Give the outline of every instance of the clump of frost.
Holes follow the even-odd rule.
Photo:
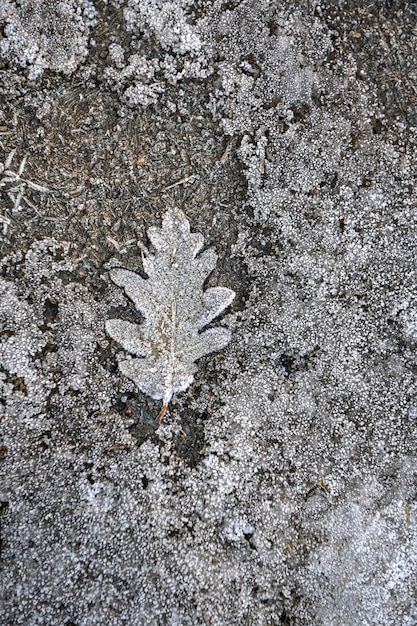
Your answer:
[[[122,91],[124,100],[130,105],[148,106],[157,102],[159,96],[164,90],[163,84],[156,78],[156,74],[160,68],[160,62],[156,59],[148,59],[145,55],[134,54],[129,57],[128,63],[124,66],[124,53],[122,47],[117,44],[112,44],[109,48],[109,54],[112,61],[114,61],[116,68],[108,67],[105,71],[105,75],[111,87],[118,91]],[[129,83],[133,83],[128,87],[124,86]]]
[[[8,16],[9,15],[10,15],[12,9],[11,4],[11,0],[4,0],[0,6],[0,23],[4,22]]]
[[[8,59],[12,63],[28,69],[28,78],[33,80],[47,69],[70,75],[87,55],[88,37],[90,27],[95,23],[96,12],[93,3],[89,0],[62,0],[58,2],[51,2],[47,0],[23,0],[19,2],[9,2],[6,8],[3,8],[3,20],[5,17],[4,37],[0,42],[0,54]]]
[[[212,36],[216,42],[215,50],[219,58],[219,84],[211,99],[210,108],[221,115],[225,132],[231,135],[238,133],[252,133],[270,123],[275,118],[289,119],[311,107],[313,95],[320,84],[313,64],[318,58],[317,50],[321,48],[322,54],[330,47],[330,40],[326,31],[316,19],[313,23],[298,11],[279,11],[269,1],[245,3],[233,10],[224,10],[213,16],[211,24]],[[314,39],[314,44],[307,43]]]
[[[130,0],[124,10],[126,29],[133,34],[132,47],[136,51],[124,60],[125,52],[119,44],[110,44],[109,49],[112,66],[106,68],[104,74],[111,87],[119,92],[123,100],[131,106],[147,106],[156,102],[165,90],[167,85],[175,85],[188,78],[205,78],[213,71],[209,61],[210,54],[202,34],[203,30],[197,20],[192,20],[190,16],[193,3],[189,0],[182,0],[178,2],[163,2],[156,0],[149,2],[141,2],[137,0]],[[158,57],[150,56],[147,47],[149,43],[153,45],[157,44],[161,51]]]
[[[305,115],[304,124],[293,122],[287,123],[282,133],[266,133],[268,127],[264,127],[253,136],[245,135],[237,152],[245,166],[249,185],[253,193],[263,197],[264,217],[268,216],[268,202],[266,198],[270,192],[271,202],[279,187],[282,202],[284,195],[291,203],[291,196],[296,193],[313,195],[327,182],[332,182],[339,166],[343,159],[343,154],[350,135],[351,127],[350,120],[341,115],[337,118],[333,115],[320,109],[315,109]]]
[[[416,458],[410,457],[391,469],[392,476],[380,482],[373,478],[353,488],[349,499],[333,508],[320,511],[321,522],[325,528],[325,541],[310,555],[304,575],[300,578],[303,609],[312,608],[312,597],[314,601],[315,625],[322,626],[330,624],[348,623],[352,626],[371,626],[378,624],[398,623],[411,626],[417,621],[417,604],[412,594],[417,574],[417,535],[415,522],[416,508],[414,500],[415,488]],[[306,506],[305,515],[311,518],[316,515],[313,508]],[[318,582],[322,593],[316,594]]]
[[[203,46],[202,38],[189,21],[189,15],[193,4],[193,0],[178,0],[174,1],[152,0],[145,2],[141,0],[128,0],[127,6],[124,10],[124,16],[126,21],[127,29],[134,32],[141,31],[147,36],[154,36],[164,50],[181,55],[190,54],[194,56],[198,55]]]
[[[414,294],[406,294],[411,298],[395,302],[391,314],[391,319],[397,319],[401,324],[404,341],[412,345],[417,345],[417,299]]]
[[[47,342],[47,338],[43,334],[34,320],[32,307],[18,296],[17,288],[12,282],[2,279],[0,283],[0,330],[2,338],[0,344],[0,368],[1,372],[0,387],[1,404],[3,411],[13,414],[15,409],[27,410],[29,416],[39,411],[48,392],[48,379],[39,372],[34,361],[35,355],[43,349]],[[28,394],[31,398],[30,405],[26,401]]]
[[[286,550],[304,565],[296,565],[279,589],[288,602],[288,615],[296,624],[415,624],[416,608],[411,589],[416,573],[417,554],[415,526],[415,471],[410,476],[416,448],[415,305],[415,172],[410,171],[408,135],[404,132],[401,160],[396,149],[398,129],[383,139],[375,134],[369,120],[373,107],[361,82],[352,87],[352,63],[348,58],[340,75],[327,73],[318,56],[330,47],[329,32],[312,17],[264,12],[266,4],[243,3],[219,22],[225,36],[220,69],[222,81],[212,99],[213,112],[221,114],[226,132],[243,134],[238,151],[248,183],[248,204],[254,212],[246,236],[234,250],[247,265],[252,281],[244,310],[234,331],[234,353],[225,357],[229,378],[223,386],[223,419],[205,424],[210,450],[233,467],[239,462],[252,476],[277,477],[270,507],[292,502],[300,535],[286,539]],[[275,545],[266,513],[266,500],[248,515],[249,499],[246,508],[224,518],[225,536],[240,542],[239,524],[247,519],[255,531],[247,533],[251,545]],[[246,363],[245,372],[236,363]],[[275,518],[285,518],[280,509]]]
[[[15,420],[17,415],[22,422],[33,418],[31,429],[35,431],[46,427],[48,410],[53,405],[56,418],[62,412],[73,411],[74,415],[87,409],[109,411],[109,400],[105,396],[102,385],[110,377],[98,362],[96,354],[98,344],[106,345],[106,341],[103,330],[97,328],[98,320],[97,306],[87,289],[74,279],[65,285],[61,277],[73,273],[76,267],[69,255],[70,245],[47,239],[34,243],[26,254],[18,253],[5,258],[1,264],[6,275],[14,268],[19,268],[24,277],[17,286],[9,279],[2,280],[0,307],[0,366],[2,373],[2,391],[3,409],[6,415]],[[76,397],[82,390],[84,398],[82,407],[77,408]],[[92,402],[86,400],[86,392]]]

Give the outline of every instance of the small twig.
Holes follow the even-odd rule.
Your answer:
[[[3,163],[0,163],[0,173],[2,177],[0,180],[0,189],[6,187],[3,192],[6,194],[13,204],[13,211],[19,210],[22,200],[32,208],[34,208],[33,204],[26,198],[25,194],[26,188],[28,188],[43,193],[51,192],[48,188],[44,186],[22,177],[27,161],[27,156],[25,155],[21,161],[17,172],[11,169],[10,169],[16,150],[14,148],[8,155]]]
[[[161,423],[162,419],[166,412],[168,407],[168,405],[164,403],[161,410],[156,419],[156,421],[159,425]]]
[[[120,244],[113,238],[109,236],[105,237],[116,249],[118,253],[122,254],[126,253],[128,247],[132,246],[136,241],[135,239],[131,239],[121,244]]]
[[[13,149],[9,154],[4,164],[4,169],[7,170],[11,164],[12,161],[15,153],[17,149]]]
[[[117,241],[111,237],[109,236],[107,236],[106,239],[115,247],[118,252],[120,251],[120,247],[121,247]]]
[[[108,452],[112,451],[123,450],[127,448],[128,446],[124,444],[114,444],[116,445],[111,445],[104,448],[104,452]]]
[[[220,159],[220,162],[224,162],[228,157],[230,153],[231,152],[235,142],[235,138],[236,137],[232,136],[227,145],[223,154]]]
[[[186,183],[193,179],[195,179],[196,175],[194,174],[190,176],[182,179],[168,186],[161,191],[166,191],[171,189],[175,187]]]
[[[24,202],[33,209],[36,214],[41,218],[45,220],[52,221],[58,221],[66,218],[49,217],[41,214],[38,210],[36,206],[25,197],[23,197]]]
[[[8,217],[1,215],[0,216],[0,223],[4,224],[3,225],[3,234],[6,235],[7,233],[8,228],[11,223],[11,221]]]

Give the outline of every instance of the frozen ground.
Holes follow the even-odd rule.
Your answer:
[[[417,361],[417,187],[417,42],[415,2],[294,1],[118,0],[7,0],[0,5],[0,240],[1,251],[0,358],[1,409],[0,476],[1,623],[7,626],[192,626],[415,626],[417,622]],[[143,394],[117,369],[124,350],[105,333],[106,318],[142,321],[127,297],[110,279],[109,270],[117,265],[141,273],[139,242],[147,242],[146,233],[172,207],[179,207],[220,258],[207,286],[227,286],[238,294],[220,322],[234,333],[228,348],[201,358],[194,384],[173,399],[161,428],[154,422],[162,405]]]

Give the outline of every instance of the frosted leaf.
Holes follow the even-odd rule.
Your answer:
[[[143,267],[149,278],[145,279],[134,272],[122,269],[115,269],[110,272],[111,279],[124,290],[146,320],[140,325],[116,319],[106,321],[106,332],[135,357],[120,362],[119,366],[122,373],[135,382],[139,389],[155,399],[163,399],[163,412],[174,393],[183,391],[191,384],[196,368],[195,361],[208,353],[224,348],[232,338],[230,331],[220,326],[199,332],[231,303],[235,295],[231,289],[220,287],[209,288],[204,292],[202,287],[205,280],[215,267],[217,259],[216,253],[210,249],[198,255],[204,241],[201,235],[190,232],[190,225],[184,214],[179,209],[171,209],[165,214],[161,228],[151,227],[147,233],[156,251],[155,256],[147,253],[143,260]]]

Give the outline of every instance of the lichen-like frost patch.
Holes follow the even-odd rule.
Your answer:
[[[216,327],[199,332],[231,303],[235,295],[231,289],[220,287],[209,288],[204,292],[202,287],[205,280],[215,267],[217,260],[216,254],[211,248],[198,255],[205,239],[199,234],[190,232],[190,225],[184,214],[179,209],[171,209],[165,214],[161,228],[151,227],[147,233],[156,251],[155,256],[148,253],[143,257],[143,267],[149,279],[143,278],[134,272],[122,269],[113,269],[110,274],[112,280],[125,291],[145,318],[143,324],[139,325],[118,319],[106,320],[106,329],[108,334],[136,357],[119,362],[120,370],[144,392],[153,398],[163,400],[162,415],[174,393],[184,391],[191,384],[196,368],[195,361],[206,354],[223,348],[230,342],[231,334],[226,328]]]

